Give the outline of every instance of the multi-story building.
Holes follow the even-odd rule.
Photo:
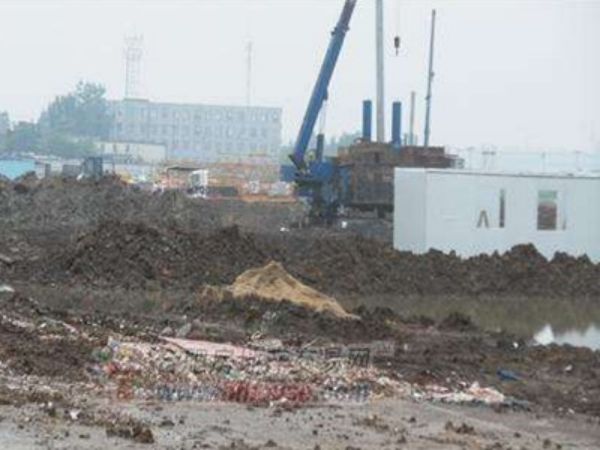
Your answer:
[[[282,112],[281,108],[224,106],[192,104],[158,103],[142,100],[125,99],[109,102],[114,119],[110,137],[111,141],[126,142],[135,142],[165,145],[168,160],[186,160],[213,163],[239,163],[278,164],[279,153],[281,144],[281,126]]]

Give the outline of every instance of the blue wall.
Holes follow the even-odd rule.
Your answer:
[[[0,159],[0,174],[7,177],[11,179],[15,179],[24,174],[35,170],[35,160],[6,160]]]

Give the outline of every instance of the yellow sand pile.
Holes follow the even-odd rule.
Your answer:
[[[227,289],[236,297],[255,296],[265,300],[270,300],[278,302],[285,300],[319,312],[329,312],[340,318],[355,318],[352,314],[347,313],[335,299],[303,284],[288,273],[279,262],[271,262],[264,267],[247,270],[236,278],[235,282]]]

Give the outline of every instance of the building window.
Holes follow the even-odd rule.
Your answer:
[[[558,192],[554,190],[538,190],[537,229],[540,230],[556,230],[558,226]]]

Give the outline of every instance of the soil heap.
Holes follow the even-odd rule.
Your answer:
[[[300,282],[338,300],[351,296],[365,298],[372,295],[415,296],[475,296],[486,295],[600,298],[600,266],[583,257],[576,258],[560,253],[548,261],[532,245],[520,245],[503,254],[484,255],[466,259],[436,251],[421,255],[397,251],[389,244],[335,229],[295,229],[282,233],[281,226],[292,223],[301,207],[297,205],[254,204],[225,200],[217,202],[187,198],[184,194],[173,192],[152,194],[127,185],[114,178],[80,181],[56,178],[39,181],[25,177],[15,182],[4,183],[0,190],[0,252],[15,263],[0,263],[0,278],[3,282],[16,281],[67,284],[94,287],[140,289],[151,287],[197,290],[206,285],[229,285],[243,272],[275,261],[283,264],[289,274]]]
[[[298,204],[262,204],[258,206],[235,200],[225,200],[218,202],[202,199],[193,199],[178,191],[149,192],[123,182],[117,177],[108,176],[98,180],[77,180],[69,178],[50,178],[39,180],[29,176],[14,181],[0,180],[0,228],[45,233],[51,230],[61,230],[67,235],[91,230],[103,221],[118,220],[132,220],[159,227],[177,227],[188,230],[212,230],[237,224],[246,230],[277,230],[298,220],[304,213],[304,208]]]
[[[329,312],[340,318],[352,318],[353,316],[347,313],[336,300],[302,283],[288,273],[280,263],[272,262],[261,268],[248,270],[238,276],[233,284],[228,288],[236,298],[256,297],[265,300],[279,302],[284,300],[320,312]]]

